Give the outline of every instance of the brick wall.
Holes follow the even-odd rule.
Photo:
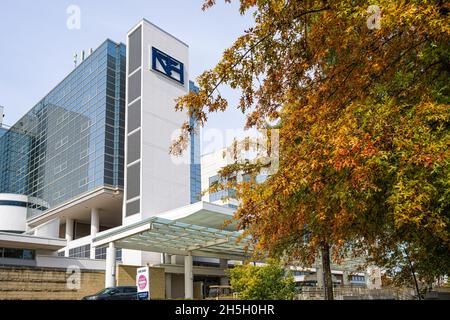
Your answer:
[[[19,300],[75,300],[87,295],[93,294],[104,288],[104,282],[105,276],[103,271],[97,271],[81,270],[81,282],[80,289],[69,289],[67,285],[67,281],[71,274],[66,273],[66,269],[43,268],[33,267],[24,267],[0,266],[0,299]]]
[[[136,285],[136,277],[137,269],[140,268],[136,266],[124,265],[117,265],[116,274],[116,282],[118,286],[132,286]]]
[[[163,268],[150,267],[150,281],[151,299],[165,299],[165,269]]]

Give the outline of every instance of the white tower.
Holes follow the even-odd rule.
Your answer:
[[[188,45],[144,19],[128,33],[127,40],[126,132],[125,153],[125,188],[123,218],[123,224],[127,225],[190,203],[190,170],[189,161],[174,161],[168,151],[175,133],[188,118],[185,113],[175,111],[175,99],[189,92],[189,50]],[[160,263],[160,255],[145,253],[137,256],[124,250],[123,259],[133,264]]]

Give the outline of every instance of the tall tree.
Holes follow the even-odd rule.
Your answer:
[[[223,83],[242,91],[242,96],[238,108],[247,115],[247,127],[268,128],[267,121],[278,121],[280,142],[279,169],[262,184],[245,181],[236,185],[241,203],[236,213],[241,228],[253,239],[255,252],[272,256],[286,255],[305,264],[311,263],[319,253],[322,257],[326,298],[333,299],[330,264],[330,251],[336,260],[349,253],[367,255],[370,260],[382,266],[393,266],[403,253],[401,248],[407,248],[416,271],[424,276],[436,266],[432,277],[449,271],[450,234],[449,105],[450,27],[447,8],[443,1],[361,1],[336,1],[240,0],[240,13],[254,12],[255,25],[236,40],[213,69],[204,72],[198,79],[200,91],[179,98],[176,108],[195,115],[201,125],[205,123],[209,112],[224,111],[229,105],[216,89]],[[225,177],[242,171],[255,175],[260,165],[235,164],[220,172]],[[173,154],[179,152],[193,129],[186,122],[182,134],[172,147]],[[207,0],[203,9],[213,6],[215,1]]]

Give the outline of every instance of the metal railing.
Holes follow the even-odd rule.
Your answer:
[[[334,298],[336,300],[414,300],[414,294],[413,290],[409,289],[391,288],[371,289],[361,286],[353,286],[340,286],[333,288]],[[297,300],[324,300],[324,295],[323,288],[317,287],[303,287],[301,293],[297,294],[295,298]]]

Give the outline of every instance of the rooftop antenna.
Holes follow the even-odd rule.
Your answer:
[[[73,55],[74,61],[73,59],[74,63],[75,69],[77,67],[77,63],[78,57],[77,53],[74,53],[74,57]]]
[[[81,52],[81,61],[82,63],[85,59],[85,52],[83,49]]]
[[[90,48],[89,50],[89,54],[90,56],[93,52],[93,48]]]

